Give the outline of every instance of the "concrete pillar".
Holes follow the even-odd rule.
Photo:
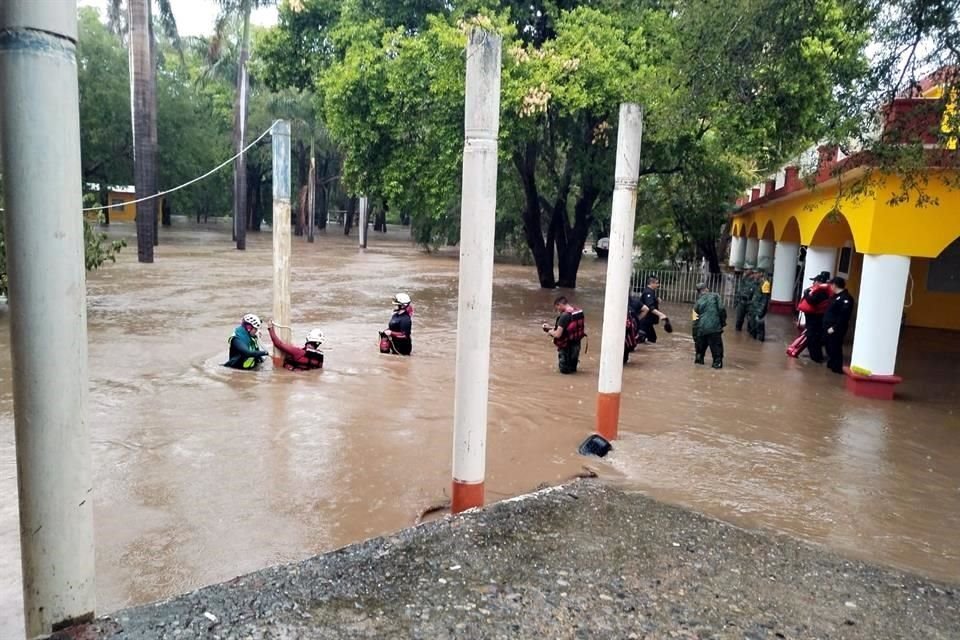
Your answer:
[[[774,313],[789,314],[793,312],[794,304],[796,270],[800,245],[794,242],[777,242],[775,248],[774,267],[770,311]]]
[[[290,121],[280,120],[274,123],[272,131],[273,195],[273,214],[272,229],[273,251],[273,313],[272,318],[277,326],[278,336],[285,342],[291,342],[290,315],[291,298],[290,293],[291,216],[290,143]],[[281,366],[283,354],[274,348],[273,359],[275,366]]]
[[[803,288],[808,287],[810,282],[815,276],[824,271],[828,272],[833,276],[836,264],[837,248],[825,247],[808,246],[806,253],[806,257],[803,280]]]
[[[738,271],[744,269],[746,261],[747,245],[747,238],[740,236],[742,237],[736,237],[737,242],[733,248],[731,253],[733,265]]]
[[[456,513],[484,505],[484,491],[492,303],[493,261],[495,239],[501,64],[501,37],[475,28],[469,35],[466,57],[465,127],[461,208],[457,343],[455,378],[452,490],[452,511]]]
[[[762,239],[759,241],[757,261],[756,266],[760,269],[768,271],[773,268],[775,245],[774,241]]]
[[[910,267],[910,257],[895,255],[864,255],[852,356],[850,368],[846,369],[848,390],[857,395],[882,399],[893,399],[894,387],[903,379],[894,375],[904,302]]]
[[[758,238],[748,237],[746,241],[745,258],[744,265],[753,268],[757,266],[757,261],[759,250],[759,242]]]
[[[642,134],[642,110],[639,104],[625,103],[620,105],[614,191],[613,195],[601,344],[597,409],[597,432],[609,441],[617,438],[622,384],[625,326],[632,268],[632,257]]]
[[[84,243],[76,49],[77,33],[76,3],[5,0],[0,3],[0,141],[5,193],[5,234],[9,289],[10,348],[13,374],[14,428],[18,486],[20,545],[26,637],[38,639],[72,623],[93,619],[95,604],[95,585],[92,460],[87,419],[88,370]]]
[[[367,248],[368,220],[369,208],[369,202],[367,196],[361,196],[359,199],[359,221],[358,228],[359,248],[363,249]]]

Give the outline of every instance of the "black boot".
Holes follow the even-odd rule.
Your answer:
[[[697,354],[695,357],[694,363],[698,365],[704,365],[705,363],[704,359],[704,355]]]
[[[712,367],[714,369],[723,369],[722,358],[720,358],[718,359],[713,360]]]

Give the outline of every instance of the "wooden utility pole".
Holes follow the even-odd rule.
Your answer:
[[[291,342],[290,319],[290,266],[291,244],[291,208],[290,121],[280,120],[273,125],[272,132],[273,200],[273,222],[272,227],[273,245],[273,319],[277,326],[277,333],[284,342]],[[274,362],[277,366],[282,359],[282,355],[274,348]]]

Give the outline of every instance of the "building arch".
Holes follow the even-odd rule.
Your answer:
[[[802,239],[799,223],[796,217],[791,216],[787,221],[779,236],[778,240],[782,242],[790,242],[800,244]]]
[[[841,248],[851,242],[855,248],[857,243],[850,224],[845,216],[838,211],[834,211],[821,219],[808,245],[812,246]]]

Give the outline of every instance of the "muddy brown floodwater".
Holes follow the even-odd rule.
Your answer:
[[[223,369],[228,337],[243,312],[269,317],[272,275],[270,234],[251,235],[246,253],[231,250],[228,228],[180,223],[165,232],[154,266],[138,266],[134,247],[89,279],[90,417],[95,467],[98,610],[102,613],[175,594],[275,563],[293,561],[410,525],[419,509],[444,498],[450,482],[457,283],[456,256],[424,254],[411,247],[403,231],[372,235],[366,253],[336,231],[309,245],[294,239],[293,322],[297,341],[315,325],[327,333],[326,367],[321,373],[237,372]],[[610,480],[745,526],[774,528],[858,557],[960,582],[960,334],[907,330],[901,344],[902,400],[889,403],[854,398],[827,370],[783,357],[789,325],[774,318],[765,346],[728,331],[725,370],[693,367],[687,308],[672,309],[678,331],[639,351],[625,370],[621,439],[612,457],[590,463]],[[593,337],[578,376],[557,375],[555,352],[540,330],[556,292],[537,289],[532,267],[498,264],[495,276],[487,487],[489,501],[568,479],[586,462],[573,452],[593,427],[604,265],[586,256],[575,301],[584,306]],[[0,620],[0,638],[20,637],[22,625],[8,317],[0,310]],[[380,356],[375,335],[389,317],[391,294],[404,290],[415,299],[414,358]],[[110,233],[129,236],[133,228],[117,225]]]

